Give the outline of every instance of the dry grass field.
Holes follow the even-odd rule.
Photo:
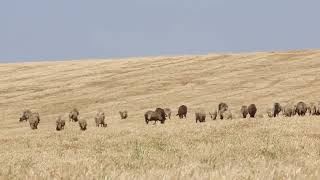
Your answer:
[[[280,117],[274,118],[219,120],[213,121],[208,117],[205,123],[195,123],[194,111],[198,108],[204,108],[207,112],[211,111],[222,101],[227,103],[234,114],[238,116],[241,105],[255,103],[261,115],[275,102],[282,104],[295,103],[301,100],[308,102],[320,100],[320,49],[307,51],[273,52],[193,56],[138,58],[119,60],[92,60],[57,62],[44,62],[9,64],[0,64],[0,150],[0,179],[184,179],[320,179],[320,116],[294,117],[290,118]],[[188,105],[189,111],[187,119],[180,120],[176,115],[164,124],[146,125],[144,121],[144,112],[159,107],[170,107],[175,115],[180,104]],[[27,122],[18,122],[24,108],[40,112],[41,121],[37,130],[31,130]],[[78,124],[68,121],[68,113],[74,106],[80,110],[80,118],[88,120],[88,131],[80,131]],[[96,128],[93,119],[98,109],[103,109],[107,117],[108,128]],[[67,122],[65,129],[58,133],[55,129],[55,121],[60,114]],[[127,109],[130,117],[121,121],[118,111]]]

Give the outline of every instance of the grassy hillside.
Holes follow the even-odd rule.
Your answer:
[[[268,179],[272,178],[281,179],[318,179],[320,167],[320,122],[318,117],[288,118],[239,119],[224,121],[212,121],[208,119],[205,124],[195,124],[194,110],[201,107],[211,112],[221,100],[227,103],[235,115],[237,114],[242,104],[256,103],[259,113],[265,113],[266,108],[276,101],[283,104],[296,102],[302,100],[308,102],[318,102],[320,95],[320,50],[308,51],[274,52],[196,56],[141,58],[121,60],[100,60],[4,64],[0,65],[0,112],[2,116],[0,123],[0,178],[38,178],[51,177],[67,179],[107,178],[140,179],[205,179],[209,178],[226,179]],[[180,104],[186,104],[189,109],[188,120],[180,120],[176,117],[162,125],[145,125],[143,112],[160,107],[170,107],[175,115]],[[80,110],[80,117],[88,120],[88,131],[80,132],[78,124],[68,122],[64,131],[55,132],[55,119],[61,114],[66,120],[68,113],[74,106]],[[22,111],[27,108],[39,112],[42,119],[38,130],[32,131],[27,123],[18,123]],[[103,109],[107,116],[108,127],[99,129],[95,127],[93,117],[98,109]],[[127,109],[129,114],[128,120],[121,120],[117,111]]]

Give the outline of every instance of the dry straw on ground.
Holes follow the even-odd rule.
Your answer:
[[[6,64],[0,65],[0,109],[2,113],[0,124],[0,179],[112,179],[320,179],[320,118],[316,116],[285,118],[240,119],[211,121],[208,115],[206,123],[195,123],[194,111],[199,108],[212,111],[220,101],[227,102],[233,113],[239,113],[241,106],[255,103],[259,113],[263,113],[273,102],[294,103],[301,100],[318,102],[320,95],[320,50],[274,53],[262,53],[146,58],[114,61],[102,60],[34,63]],[[144,121],[144,111],[153,110],[157,107],[167,107],[173,110],[173,117],[163,125],[146,125]],[[41,120],[37,130],[31,130],[27,122],[19,123],[19,116],[25,108],[40,112]],[[80,110],[80,117],[88,121],[88,131],[80,131],[77,123],[68,122],[68,112],[75,107]],[[102,109],[106,115],[107,128],[96,128],[94,118],[98,109]],[[176,117],[177,106],[187,104],[189,113],[187,120]],[[61,114],[66,121],[65,129],[59,133],[55,129],[56,118]],[[121,120],[118,111],[128,109],[129,119]]]

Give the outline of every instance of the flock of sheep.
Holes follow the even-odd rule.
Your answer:
[[[320,115],[320,103],[317,105],[314,103],[307,104],[303,102],[299,102],[294,105],[287,105],[283,107],[278,103],[273,104],[272,108],[267,109],[267,117],[277,117],[282,112],[282,116],[290,117],[295,115],[304,116],[307,112],[311,115]],[[155,125],[158,120],[164,125],[166,118],[171,119],[171,110],[168,108],[156,108],[156,111],[147,111],[144,115],[146,124],[153,120]],[[221,119],[232,119],[233,117],[231,111],[226,103],[221,102],[218,106],[217,109],[212,112],[208,112],[212,120]],[[40,122],[40,116],[38,112],[32,112],[29,110],[25,110],[20,118],[20,122],[24,121],[28,121],[32,130],[37,129],[38,125]],[[81,130],[87,130],[87,123],[85,119],[79,119],[79,111],[75,108],[70,111],[69,116],[69,121],[78,122]],[[251,104],[248,106],[245,105],[241,107],[240,112],[242,118],[247,118],[248,114],[250,118],[256,117],[257,109],[256,104]],[[97,127],[107,127],[107,124],[105,122],[105,115],[103,111],[99,110],[96,115],[94,119]],[[196,122],[205,122],[206,116],[206,112],[202,110],[197,110],[195,113],[195,118]],[[176,115],[181,119],[187,117],[188,109],[186,105],[182,105],[178,108],[178,112]],[[59,131],[63,129],[66,123],[63,119],[59,116],[56,122],[56,130]],[[125,119],[129,116],[127,111],[119,111],[121,119]]]
[[[40,123],[40,117],[38,112],[32,112],[29,110],[25,110],[20,118],[19,122],[28,121],[29,121],[30,126],[33,130],[38,128],[38,124]],[[78,122],[81,130],[83,130],[83,131],[87,129],[87,123],[85,119],[80,119],[79,116],[79,111],[75,108],[70,111],[69,116],[69,121],[76,122]],[[107,127],[107,125],[105,122],[105,115],[103,111],[99,110],[97,113],[95,119],[94,117],[95,121],[97,127]],[[58,116],[57,120],[56,121],[56,130],[58,131],[63,130],[66,123],[65,120],[63,120],[61,116]],[[119,112],[121,119],[126,119],[128,116],[128,112],[126,111],[119,111]]]
[[[314,103],[307,104],[303,102],[299,102],[293,106],[289,104],[283,107],[278,103],[274,103],[272,107],[267,109],[266,113],[268,117],[275,117],[279,116],[282,111],[282,116],[289,117],[296,115],[304,116],[308,111],[310,115],[320,115],[320,103],[317,105]],[[171,110],[167,108],[164,109],[158,108],[154,111],[147,111],[145,114],[145,120],[148,125],[148,121],[155,121],[155,124],[158,120],[163,124],[168,116],[170,120]],[[217,109],[212,112],[208,112],[212,120],[216,120],[217,118],[221,119],[232,119],[233,116],[231,111],[226,103],[221,102],[218,106]],[[249,115],[250,118],[254,118],[257,116],[263,118],[263,114],[257,115],[257,108],[255,104],[251,104],[248,106],[244,105],[240,108],[240,112],[241,118],[245,118]],[[195,118],[196,122],[205,122],[206,116],[206,112],[203,110],[197,110],[195,113]],[[187,106],[181,105],[178,109],[177,115],[181,119],[186,118],[187,112]]]

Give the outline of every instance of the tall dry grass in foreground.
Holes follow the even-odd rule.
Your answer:
[[[286,179],[319,179],[320,161],[320,121],[318,117],[297,118],[284,118],[251,120],[211,121],[201,124],[195,124],[193,120],[172,120],[164,125],[110,127],[106,129],[90,127],[86,132],[81,132],[76,124],[68,123],[64,132],[56,132],[49,126],[45,127],[41,125],[39,131],[32,131],[27,128],[22,128],[20,133],[1,137],[0,159],[1,163],[0,178],[23,179],[37,178],[44,179],[50,178],[63,179],[178,179]]]
[[[278,53],[255,53],[249,54],[167,57],[113,61],[78,61],[43,63],[0,64],[0,109],[3,117],[0,123],[0,179],[291,179],[319,179],[320,159],[320,118],[316,116],[312,117],[275,118],[222,120],[212,121],[207,118],[207,123],[195,124],[194,109],[204,108],[208,111],[213,109],[221,101],[228,103],[234,114],[238,113],[242,104],[256,103],[259,113],[264,112],[266,108],[276,101],[283,104],[296,102],[300,100],[317,101],[320,94],[319,70],[320,66],[320,51],[301,51]],[[147,110],[159,107],[168,107],[174,110],[173,115],[180,104],[186,104],[189,108],[188,120],[181,120],[176,117],[162,125],[145,125],[143,113]],[[84,132],[80,131],[77,123],[67,122],[65,130],[60,132],[55,131],[55,119],[61,114],[67,121],[67,114],[75,105],[80,111],[80,117],[89,121],[88,130]],[[27,123],[19,123],[18,119],[24,107],[39,111],[41,119],[38,130],[32,131]],[[108,128],[95,128],[93,117],[99,107],[106,112]],[[129,110],[129,118],[121,121],[118,111],[124,109]]]

